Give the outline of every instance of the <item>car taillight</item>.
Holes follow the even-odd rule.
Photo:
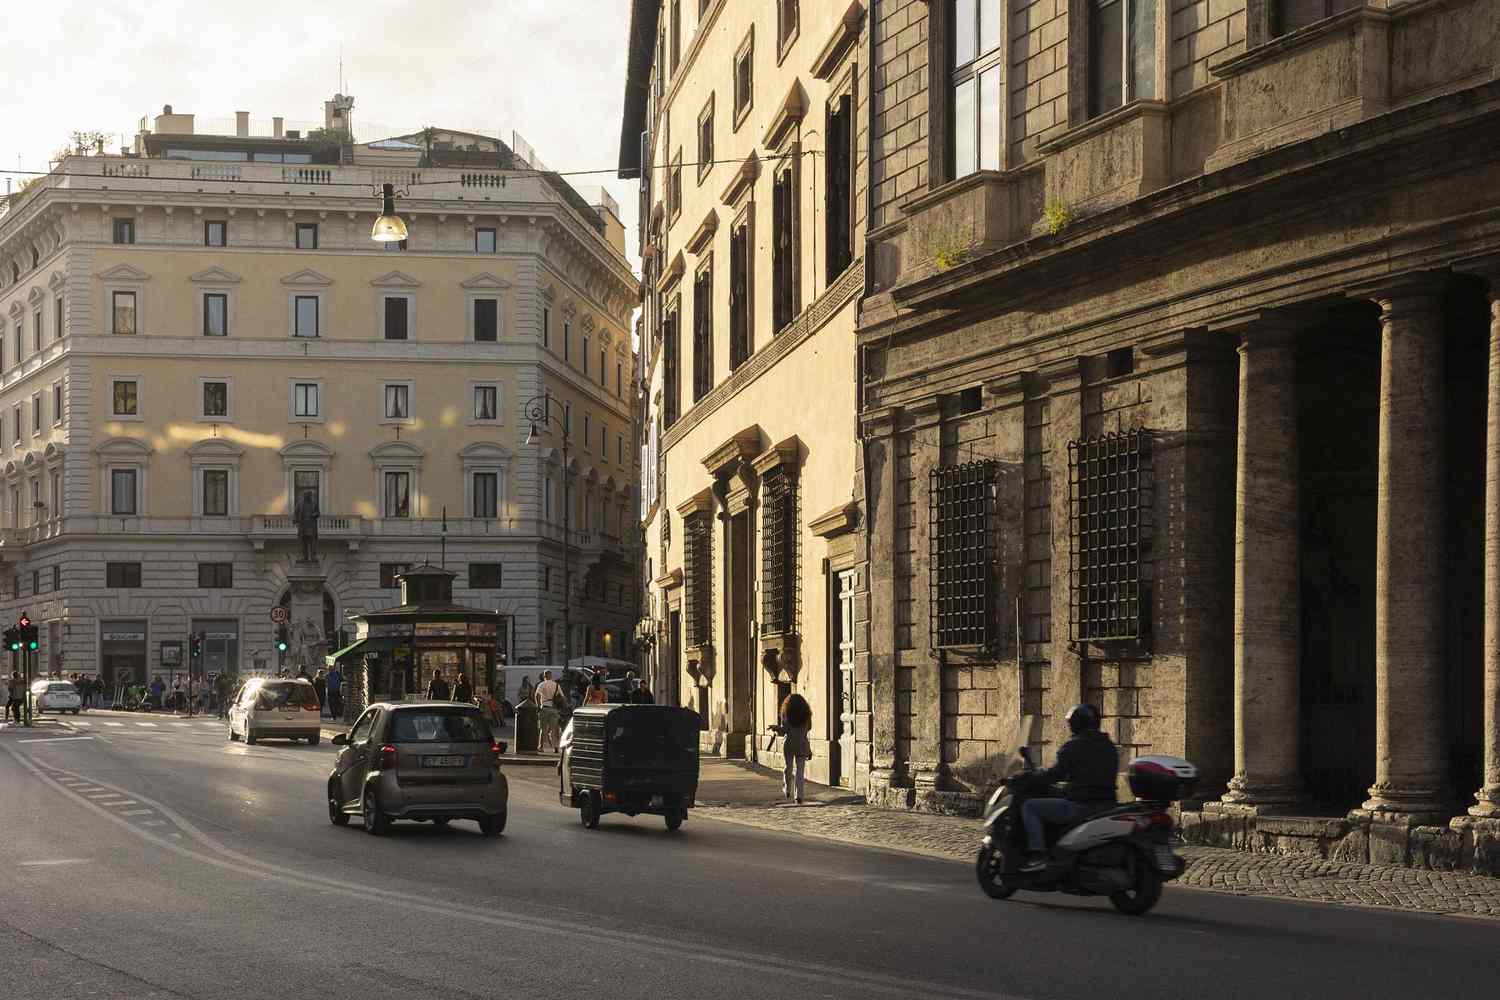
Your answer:
[[[315,703],[308,703],[303,705],[303,709],[306,711],[316,711],[321,712],[321,706]]]
[[[397,765],[397,751],[395,747],[391,745],[385,745],[380,748],[377,766],[378,770],[396,769]]]
[[[499,766],[504,748],[500,742],[496,739],[492,739],[491,746],[493,764]]]

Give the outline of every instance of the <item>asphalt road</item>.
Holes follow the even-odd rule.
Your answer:
[[[1243,898],[1168,887],[1160,906],[1144,919],[1118,916],[1106,901],[1027,894],[996,903],[979,894],[967,865],[791,837],[695,817],[675,836],[656,818],[606,817],[600,830],[587,832],[556,800],[551,769],[511,768],[511,820],[503,838],[483,839],[472,823],[397,825],[383,839],[328,824],[322,793],[334,748],[227,742],[219,725],[92,712],[89,727],[0,732],[0,993],[9,998],[329,997],[392,998],[527,997],[773,998],[1208,997],[1420,997],[1472,991],[1500,979],[1500,929],[1490,922]]]

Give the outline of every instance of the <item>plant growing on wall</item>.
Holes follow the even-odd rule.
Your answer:
[[[1049,234],[1056,235],[1069,225],[1075,220],[1075,216],[1070,206],[1060,201],[1054,201],[1046,204],[1043,215]]]
[[[940,271],[948,270],[965,262],[969,257],[976,243],[971,226],[967,226],[950,217],[941,221],[934,221],[925,227],[922,238],[923,247]]]

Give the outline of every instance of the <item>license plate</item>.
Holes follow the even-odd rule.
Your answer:
[[[662,795],[658,794],[651,797],[650,804],[653,807],[661,807],[664,803],[664,799]]]
[[[422,767],[464,767],[466,759],[464,755],[442,755],[440,756],[424,756],[421,761]]]

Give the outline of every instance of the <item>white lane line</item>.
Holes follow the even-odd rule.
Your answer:
[[[77,727],[89,728],[93,727],[94,723],[87,721],[75,721],[70,725]]]
[[[157,728],[158,724],[153,722],[138,722],[135,724],[139,727],[148,728]]]
[[[147,820],[145,821],[141,821],[140,825],[152,827],[159,826],[165,826],[167,821],[161,820]]]
[[[220,727],[222,723],[218,721],[200,721],[199,725],[207,727],[218,728]]]
[[[112,808],[139,804],[137,800],[126,798],[122,798],[117,801],[112,800],[96,799],[94,801],[107,807]]]
[[[149,809],[142,809],[140,810],[129,810],[121,811],[118,815],[125,816],[134,816],[151,815],[154,813]]]
[[[188,722],[175,722],[170,724],[173,728],[189,728],[192,724]]]
[[[105,721],[103,724],[107,726],[116,727],[123,727],[126,723],[115,721]]]
[[[116,798],[118,794],[111,791],[102,789],[94,789],[90,790],[82,790],[81,794],[95,799]]]
[[[95,740],[94,736],[78,736],[76,737],[49,737],[22,739],[15,741],[19,743],[61,742],[70,741]]]
[[[86,863],[87,859],[66,859],[55,859],[28,861],[19,862],[17,866],[24,867],[43,867],[82,863]]]

